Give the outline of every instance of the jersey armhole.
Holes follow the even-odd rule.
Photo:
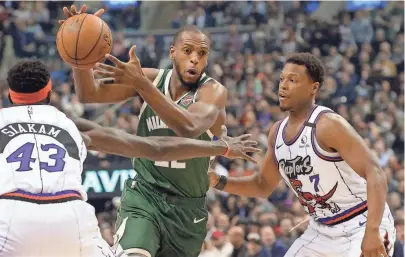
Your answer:
[[[279,165],[278,160],[276,156],[276,146],[277,140],[279,133],[280,127],[283,121],[284,120],[279,120],[281,121],[276,122],[275,127],[276,125],[276,129],[274,138],[271,143],[272,144],[271,146],[273,150],[273,156],[275,161],[278,166],[278,163]]]
[[[323,149],[318,143],[316,137],[316,125],[322,115],[326,113],[335,113],[331,110],[322,110],[322,111],[318,113],[314,121],[313,120],[314,127],[311,128],[311,137],[312,147],[316,155],[320,158],[326,161],[333,162],[338,162],[343,161],[342,157],[340,156],[338,152],[329,152]]]
[[[153,81],[153,83],[156,87],[157,85],[161,79],[165,71],[164,69],[160,69],[158,73],[158,74]]]

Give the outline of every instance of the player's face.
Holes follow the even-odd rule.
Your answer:
[[[319,86],[319,83],[314,83],[308,73],[304,65],[298,65],[290,63],[286,63],[280,75],[279,91],[279,95],[280,109],[283,111],[296,111],[309,104],[313,101],[313,98],[318,90]]]
[[[208,62],[209,46],[209,40],[204,34],[195,32],[184,32],[174,46],[171,47],[170,51],[170,55],[173,61],[175,69],[182,84],[192,88],[197,86],[200,79]]]

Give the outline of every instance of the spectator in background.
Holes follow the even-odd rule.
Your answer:
[[[347,13],[343,15],[339,29],[341,40],[339,47],[340,52],[345,52],[348,47],[351,47],[357,49],[356,40],[352,29],[350,26],[350,17]]]
[[[245,257],[247,254],[248,249],[247,248],[245,241],[245,233],[242,227],[238,226],[234,226],[230,228],[228,232],[228,236],[229,240],[233,247],[233,250],[230,256],[231,257]]]
[[[401,218],[396,220],[395,225],[396,231],[396,235],[397,239],[395,243],[394,244],[394,253],[393,257],[404,257],[404,221],[403,217]]]
[[[158,68],[159,63],[161,56],[156,44],[156,41],[154,36],[151,35],[147,37],[146,42],[141,51],[139,57],[142,63],[145,67],[156,68]]]
[[[352,21],[350,25],[351,30],[354,36],[355,40],[358,45],[358,46],[366,42],[371,42],[372,39],[374,34],[374,31],[371,23],[369,11],[361,10],[355,12],[355,17]]]
[[[246,257],[271,257],[270,253],[268,252],[266,248],[264,248],[261,244],[261,239],[259,234],[257,233],[249,233],[247,237],[248,242],[247,245],[247,249],[248,249]]]
[[[324,60],[327,70],[324,84],[321,88],[317,98],[320,104],[330,107],[348,120],[364,139],[384,169],[390,182],[388,200],[396,224],[398,240],[395,244],[395,256],[403,256],[404,148],[404,61],[403,2],[392,2],[393,8],[352,13],[342,12],[330,23],[316,21],[304,12],[305,2],[274,1],[248,2],[195,2],[185,1],[172,22],[172,27],[179,28],[188,22],[204,28],[229,26],[228,32],[214,37],[211,58],[207,73],[225,86],[228,90],[227,121],[228,133],[233,136],[250,132],[265,151],[268,132],[275,121],[284,117],[277,107],[278,97],[278,77],[286,56],[295,51],[309,51]],[[297,199],[284,184],[280,185],[269,199],[253,199],[232,196],[211,190],[208,194],[209,206],[208,232],[201,256],[221,256],[248,257],[248,244],[251,253],[256,253],[258,249],[266,249],[271,257],[280,256],[302,232],[307,225],[307,216]],[[82,104],[77,102],[72,87],[72,80],[69,73],[65,71],[51,42],[44,51],[42,35],[55,35],[58,28],[53,21],[59,19],[57,10],[65,3],[55,2],[1,2],[0,7],[0,53],[5,47],[4,35],[10,34],[13,39],[13,49],[18,59],[43,55],[45,62],[52,58],[58,61],[48,63],[54,71],[52,80],[54,87],[51,97],[53,106],[71,115],[81,115],[89,119],[98,120],[103,126],[113,126],[136,134],[138,118],[143,100],[137,97],[130,101],[115,106]],[[105,17],[111,28],[115,30],[112,54],[124,61],[128,61],[128,47],[134,38],[124,35],[125,31],[139,28],[140,7],[134,5],[118,10],[108,10]],[[143,67],[160,67],[166,54],[162,41],[156,34],[145,38],[145,46],[137,49]],[[231,161],[218,157],[213,166],[218,173],[229,176],[244,176],[257,172],[258,166],[238,160]],[[108,169],[130,162],[125,158],[89,151],[86,166]],[[111,243],[117,206],[112,206],[99,213],[100,228],[105,239]],[[0,83],[1,97],[0,108],[9,106],[7,90]],[[260,235],[261,244],[253,239],[246,244],[247,236],[253,232]],[[239,24],[254,24],[253,31],[241,32]],[[257,155],[259,166],[263,156]],[[9,64],[5,59],[4,68]]]
[[[228,240],[224,232],[218,230],[214,232],[213,232],[211,236],[211,240],[213,243],[213,244],[217,250],[217,257],[229,257],[231,254],[233,250],[233,246]]]
[[[271,257],[283,257],[287,251],[287,246],[281,241],[276,239],[273,228],[270,226],[263,226],[261,229],[260,234],[263,246],[270,254]]]
[[[202,247],[201,252],[199,256],[200,257],[214,257],[221,256],[221,254],[219,250],[215,247],[214,246],[212,242],[208,240],[204,240]]]

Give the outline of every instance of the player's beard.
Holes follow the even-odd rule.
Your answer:
[[[188,82],[184,81],[180,72],[180,68],[178,64],[174,61],[174,63],[178,79],[179,79],[183,86],[184,86],[190,89],[191,90],[198,88],[198,85],[202,75],[204,72],[202,71],[196,81],[197,82]]]

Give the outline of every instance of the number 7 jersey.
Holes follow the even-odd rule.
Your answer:
[[[340,156],[337,152],[332,153],[324,150],[320,147],[316,139],[315,131],[317,122],[323,113],[334,112],[328,108],[321,106],[314,106],[308,118],[297,135],[292,140],[288,141],[285,138],[285,130],[288,123],[288,117],[282,121],[278,123],[276,138],[274,144],[274,148],[275,158],[278,165],[281,176],[286,183],[294,192],[300,202],[311,216],[320,223],[327,225],[333,225],[341,223],[353,217],[364,213],[367,209],[366,181],[355,172]]]
[[[0,110],[0,165],[2,168],[0,179],[0,195],[20,190],[35,194],[40,193],[55,193],[66,190],[74,190],[79,192],[85,201],[88,198],[81,185],[81,176],[83,164],[87,154],[87,150],[80,133],[74,123],[63,113],[51,106],[47,105],[28,105],[26,106],[18,106],[6,108]]]

